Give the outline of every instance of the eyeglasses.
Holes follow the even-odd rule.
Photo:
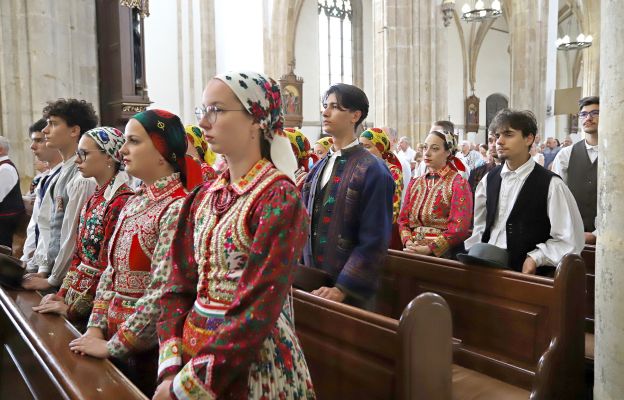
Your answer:
[[[599,117],[599,110],[593,110],[589,112],[583,111],[579,112],[578,116],[580,120],[581,119],[585,119],[589,116],[591,116],[593,118]]]
[[[216,122],[218,113],[230,111],[241,111],[248,112],[244,109],[222,109],[216,106],[206,106],[202,105],[201,107],[195,107],[195,115],[199,123],[204,117],[210,124],[214,124]]]
[[[80,162],[84,162],[85,161],[88,154],[92,152],[93,151],[82,150],[84,149],[78,149],[75,153],[77,157]],[[97,151],[101,153],[105,153],[106,152],[102,149],[101,149]]]

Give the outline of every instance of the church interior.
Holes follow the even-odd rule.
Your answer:
[[[314,398],[325,399],[624,399],[624,240],[621,235],[624,227],[624,138],[617,135],[624,111],[624,2],[613,0],[1,0],[0,5],[0,135],[9,140],[9,157],[18,173],[21,193],[26,194],[37,172],[28,128],[45,115],[44,106],[59,99],[78,98],[92,104],[101,126],[116,127],[122,132],[134,115],[158,108],[175,114],[185,126],[210,117],[202,98],[212,77],[232,71],[258,71],[275,80],[280,88],[285,127],[296,128],[313,145],[325,135],[327,88],[340,82],[359,87],[368,97],[368,112],[356,134],[377,127],[391,127],[393,146],[400,137],[421,154],[436,121],[452,121],[456,142],[483,148],[484,158],[497,114],[503,109],[530,110],[538,126],[533,137],[537,154],[548,148],[550,140],[574,145],[586,139],[578,101],[589,96],[601,97],[597,170],[594,243],[587,242],[579,254],[565,254],[550,277],[468,265],[455,260],[419,255],[391,248],[380,267],[374,308],[355,307],[311,294],[324,278],[307,269],[294,273],[294,285],[287,294],[296,332],[314,388],[314,392],[249,398]],[[0,287],[0,398],[135,399],[152,397],[114,362],[78,355],[67,346],[84,332],[64,319],[31,311],[41,300],[41,295]],[[196,398],[238,398],[233,391]],[[340,249],[348,241],[340,236],[335,245]],[[140,376],[142,364],[132,366]]]

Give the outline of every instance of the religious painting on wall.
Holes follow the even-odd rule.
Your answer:
[[[578,114],[569,114],[569,132],[567,132],[571,135],[574,134],[578,134]]]
[[[295,76],[292,66],[289,73],[281,77],[279,81],[282,97],[282,109],[284,114],[285,124],[284,122],[285,127],[300,128],[303,122],[302,103],[302,96],[303,78]]]
[[[479,103],[480,99],[473,94],[465,100],[465,132],[477,132],[479,128]]]

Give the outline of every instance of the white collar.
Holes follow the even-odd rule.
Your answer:
[[[504,163],[501,172],[502,177],[514,175],[515,174],[519,179],[523,180],[534,170],[535,162],[532,157],[530,157],[523,165],[512,171],[508,167],[506,163]]]
[[[335,153],[337,157],[341,155],[341,151],[355,146],[359,144],[359,140],[356,138],[355,140],[340,150],[336,151],[333,150],[333,144],[330,148],[329,153],[330,151],[330,156],[333,156]]]
[[[593,150],[597,151],[598,149],[598,145],[592,145],[588,144],[587,140],[584,140],[585,144],[587,150]]]
[[[0,156],[0,161],[4,161],[9,159],[8,155],[6,156]]]

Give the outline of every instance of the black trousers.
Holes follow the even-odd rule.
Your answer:
[[[4,216],[0,216],[0,245],[3,245],[12,248],[13,236],[14,233],[17,228],[19,221],[21,217],[21,214],[15,214],[17,215]]]

